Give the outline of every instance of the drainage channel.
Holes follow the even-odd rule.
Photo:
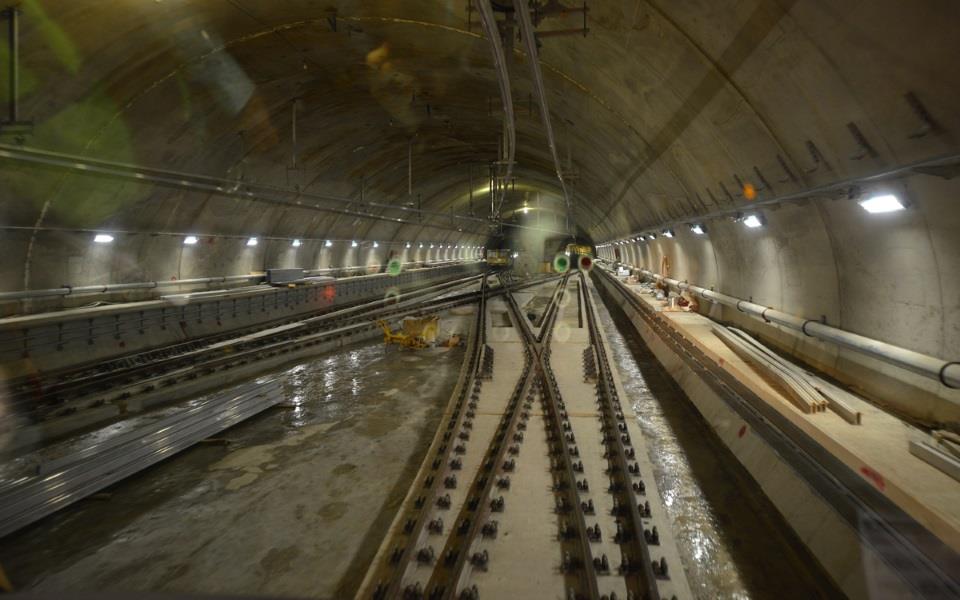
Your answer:
[[[610,359],[618,366],[624,387],[636,413],[643,416],[639,422],[645,438],[655,477],[674,528],[678,546],[693,593],[699,597],[752,598],[787,597],[842,597],[829,582],[829,578],[815,562],[755,483],[710,429],[633,329],[631,324],[618,306],[604,303],[595,289],[591,289],[601,324],[607,334],[611,352]]]

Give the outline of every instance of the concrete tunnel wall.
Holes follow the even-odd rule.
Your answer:
[[[20,114],[35,124],[23,139],[0,132],[0,142],[193,173],[347,199],[348,203],[296,197],[287,206],[7,161],[0,165],[0,290],[247,273],[275,265],[314,268],[360,264],[370,258],[350,250],[348,240],[379,242],[381,251],[411,243],[484,246],[488,241],[486,167],[494,160],[503,125],[489,45],[458,3],[338,0],[323,6],[296,1],[239,9],[230,3],[162,2],[127,5],[30,0],[22,2]],[[736,177],[757,185],[760,201],[958,152],[960,73],[953,64],[960,50],[960,4],[952,0],[848,2],[806,0],[651,2],[608,1],[591,6],[588,35],[544,39],[540,56],[558,147],[577,175],[571,196],[573,231],[597,244],[745,205]],[[960,357],[958,186],[953,165],[933,175],[915,175],[894,183],[914,207],[896,215],[867,215],[849,200],[819,198],[764,211],[769,225],[756,232],[725,220],[708,220],[709,235],[700,240],[676,225],[678,237],[634,249],[634,263],[656,269],[662,252],[673,259],[673,275],[798,314],[826,318],[832,325],[947,359]],[[953,420],[956,392],[882,364],[782,332],[778,342],[815,362],[857,378],[879,394],[888,383],[877,371],[909,386],[887,389],[900,408],[929,420]],[[516,44],[509,69],[517,112],[517,186],[557,197],[558,186],[525,54]],[[381,207],[369,210],[383,218],[404,217],[409,223],[340,214],[308,205],[357,210],[367,202],[431,210],[424,218]],[[200,235],[216,241],[186,249],[178,236],[151,235],[160,232]],[[109,247],[91,245],[92,230],[123,231]],[[297,168],[293,168],[291,118],[295,101],[298,113]],[[420,261],[447,258],[449,249],[426,248]],[[907,98],[919,99],[933,123],[925,123]],[[515,211],[525,196],[510,196],[503,208]],[[247,235],[264,238],[255,249],[243,246]],[[863,134],[869,153],[851,133],[851,123]],[[287,240],[308,239],[294,254]],[[320,240],[340,240],[328,253]],[[456,221],[453,215],[473,215],[477,221]]]
[[[854,200],[819,200],[762,211],[767,222],[763,228],[749,229],[729,218],[706,221],[707,234],[697,236],[687,227],[674,227],[675,237],[601,248],[600,255],[613,259],[615,247],[625,262],[660,274],[662,257],[668,257],[671,265],[669,276],[807,318],[825,318],[829,325],[945,359],[960,357],[960,257],[960,213],[957,209],[960,182],[914,175],[889,188],[911,204],[908,210],[887,214],[868,214]],[[765,324],[729,307],[701,302],[701,310],[710,316],[731,322],[756,333],[886,403],[895,410],[930,423],[960,424],[960,391],[861,354],[818,341],[786,328]]]

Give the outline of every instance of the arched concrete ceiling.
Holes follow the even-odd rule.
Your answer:
[[[407,151],[412,146],[414,193],[429,210],[465,213],[472,170],[475,187],[483,185],[486,165],[495,159],[501,123],[496,74],[475,13],[470,24],[465,1],[369,0],[254,2],[250,0],[103,2],[23,0],[21,114],[37,123],[30,146],[152,166],[286,186],[300,183],[307,191],[358,198],[389,204],[407,203]],[[734,174],[763,188],[761,197],[787,193],[947,152],[956,146],[952,135],[909,136],[921,126],[903,97],[911,91],[949,133],[960,127],[960,71],[952,66],[960,5],[952,0],[841,2],[806,0],[605,1],[590,3],[588,36],[544,38],[540,56],[561,155],[570,157],[581,175],[575,184],[574,222],[596,241],[740,203]],[[35,167],[4,165],[4,176],[17,202],[2,203],[6,223],[178,231],[201,228],[210,232],[322,237],[342,230],[383,237],[424,234],[420,224],[400,225],[83,176],[40,177]],[[558,189],[526,62],[518,42],[511,67],[518,130],[517,175],[520,182],[555,197]],[[291,163],[291,106],[298,97],[299,173],[288,169]],[[859,149],[846,124],[855,123],[876,151],[876,156],[852,161]],[[451,236],[447,220],[427,219],[430,235]],[[828,165],[813,171],[807,143],[814,142]],[[577,18],[544,20],[542,29],[576,26]]]

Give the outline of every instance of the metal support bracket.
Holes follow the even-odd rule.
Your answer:
[[[7,98],[8,112],[7,119],[0,122],[0,134],[10,134],[20,136],[33,133],[33,122],[20,120],[18,103],[19,97],[19,19],[20,11],[18,7],[7,7],[0,15],[8,23],[8,73],[9,81]]]

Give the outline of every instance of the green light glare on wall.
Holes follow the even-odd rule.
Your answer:
[[[395,257],[389,260],[387,267],[387,273],[392,276],[397,276],[401,273],[402,269],[402,263],[400,259]]]

